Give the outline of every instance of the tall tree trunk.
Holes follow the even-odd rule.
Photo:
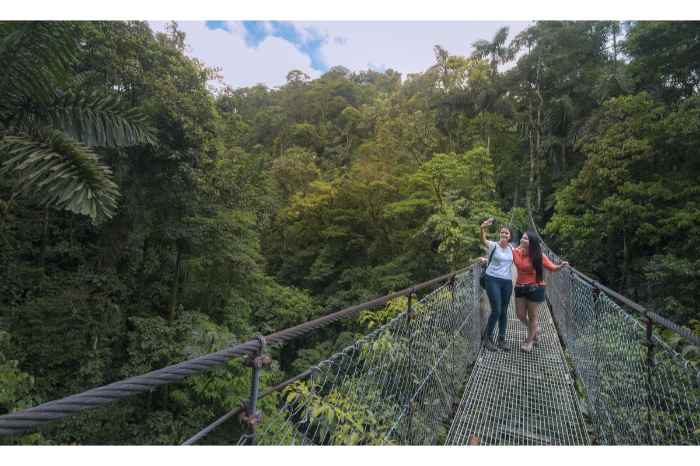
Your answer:
[[[182,249],[177,242],[177,253],[176,260],[174,281],[172,286],[171,297],[170,309],[169,314],[169,319],[171,322],[175,320],[178,301],[179,296],[179,287],[181,276],[181,269]]]
[[[142,257],[138,273],[138,278],[139,278],[136,291],[137,291],[136,295],[139,301],[141,300],[145,292],[147,284],[146,275],[146,264],[150,250],[152,241],[150,235],[147,235],[144,240],[142,247]]]
[[[146,262],[148,254],[150,250],[151,240],[148,234],[144,239],[142,247],[142,258],[141,263],[139,267],[139,279],[142,284],[145,279],[145,274]]]
[[[40,261],[40,265],[43,270],[45,263],[45,259],[48,240],[48,235],[49,213],[49,209],[50,208],[46,207],[44,216],[42,236],[41,240]]]
[[[534,190],[535,162],[535,154],[534,137],[533,133],[534,129],[533,127],[529,132],[529,174],[527,196],[527,202],[529,207],[531,208],[532,194]]]
[[[542,117],[544,102],[540,87],[539,74],[540,70],[538,65],[536,93],[538,99],[536,127],[535,138],[536,136],[535,155],[536,178],[537,200],[537,211],[542,211],[542,204],[541,200],[542,196],[542,184],[541,180],[542,160],[541,148],[542,130]]]
[[[618,62],[617,44],[618,22],[613,25],[612,31],[613,39],[613,74],[616,78],[617,76],[617,60]]]
[[[626,238],[626,232],[623,228],[623,263],[622,280],[622,284],[621,288],[623,293],[627,294],[627,290],[629,289],[630,268],[629,259],[630,259],[629,250]]]
[[[485,139],[486,143],[487,152],[490,156],[490,135],[488,117],[482,110],[480,114],[481,118],[481,134],[482,140]]]
[[[565,174],[566,172],[566,140],[564,140],[563,142],[562,140],[561,153],[561,163],[562,173]]]

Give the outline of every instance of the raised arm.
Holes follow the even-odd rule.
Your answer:
[[[480,238],[481,242],[484,247],[488,248],[489,245],[486,236],[486,228],[492,224],[493,224],[493,219],[489,218],[480,225]]]

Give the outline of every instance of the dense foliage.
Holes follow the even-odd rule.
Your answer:
[[[700,224],[700,163],[695,150],[700,144],[700,24],[628,22],[538,22],[511,40],[506,29],[475,44],[473,57],[457,56],[436,45],[435,64],[424,72],[403,77],[393,70],[352,72],[336,66],[315,80],[293,69],[283,87],[209,88],[217,73],[184,54],[186,38],[174,23],[165,35],[140,22],[0,23],[0,298],[0,415],[173,363],[285,327],[462,266],[479,255],[478,222],[491,215],[506,223],[514,206],[532,205],[548,241],[576,266],[678,322],[697,328]],[[248,369],[236,361],[223,368],[8,441],[24,443],[178,443],[239,402],[248,392]],[[328,329],[278,350],[263,383],[283,380],[345,346],[384,318],[365,315],[360,321]],[[230,422],[207,439],[230,443],[239,428]],[[277,401],[270,396],[261,407],[270,409]]]

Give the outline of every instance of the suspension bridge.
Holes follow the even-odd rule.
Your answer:
[[[219,426],[237,417],[246,427],[237,444],[278,445],[618,445],[700,445],[700,371],[658,336],[661,330],[673,331],[695,345],[700,345],[700,337],[619,294],[573,268],[554,274],[546,273],[547,299],[540,309],[542,335],[533,352],[525,354],[516,349],[525,336],[525,327],[515,317],[511,302],[506,338],[512,352],[482,350],[482,335],[488,316],[479,282],[481,267],[477,262],[464,269],[267,336],[263,336],[191,360],[0,417],[0,437],[35,431],[48,423],[146,391],[222,365],[234,358],[244,358],[251,369],[250,398],[183,442],[187,445],[198,443]],[[353,344],[289,380],[267,388],[260,387],[260,372],[271,362],[267,350],[338,321],[355,317],[362,311],[382,306],[398,297],[405,297],[406,310]],[[257,401],[274,393],[280,394],[277,409],[261,417]],[[557,262],[558,256],[545,245],[544,253]]]

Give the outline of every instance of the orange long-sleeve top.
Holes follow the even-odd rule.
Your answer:
[[[538,282],[536,279],[536,273],[530,257],[525,255],[519,247],[513,249],[513,262],[517,270],[517,274],[516,285],[544,285],[544,279]],[[551,271],[555,271],[558,267],[544,254],[542,255],[543,267]]]

